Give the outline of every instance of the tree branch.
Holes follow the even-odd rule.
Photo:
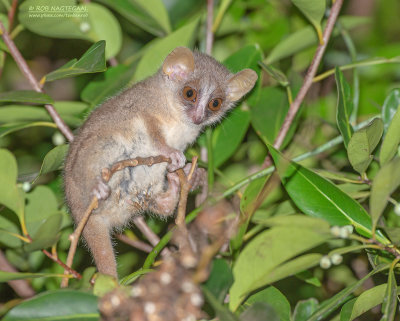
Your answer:
[[[210,56],[212,52],[213,40],[214,37],[213,32],[213,16],[214,4],[214,0],[207,0],[207,12],[206,41],[206,53]]]
[[[9,49],[11,54],[18,66],[20,70],[28,81],[33,89],[38,92],[42,93],[43,91],[40,85],[32,73],[27,64],[25,60],[22,56],[12,39],[11,39],[2,22],[0,20],[0,33],[5,43]],[[59,129],[69,141],[73,141],[74,136],[69,128],[61,118],[52,104],[46,104],[45,107]]]
[[[336,0],[331,9],[330,15],[327,21],[326,27],[323,34],[323,44],[319,45],[305,77],[303,84],[295,100],[291,105],[278,135],[274,143],[274,147],[278,149],[280,148],[293,121],[307,93],[313,82],[313,79],[316,74],[319,65],[321,61],[328,43],[334,26],[338,16],[344,0]]]

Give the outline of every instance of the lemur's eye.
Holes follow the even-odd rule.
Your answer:
[[[196,90],[188,86],[185,86],[183,90],[183,97],[185,100],[195,102],[196,100],[197,94]]]
[[[210,100],[208,104],[209,109],[213,111],[218,111],[221,107],[222,103],[222,99],[218,98],[217,98]]]

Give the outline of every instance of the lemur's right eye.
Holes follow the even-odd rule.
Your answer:
[[[196,90],[188,86],[185,86],[183,90],[183,96],[185,100],[195,102],[196,100],[197,94]]]

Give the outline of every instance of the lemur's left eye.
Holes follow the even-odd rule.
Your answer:
[[[222,103],[222,99],[218,98],[217,98],[210,100],[208,104],[209,109],[213,111],[218,111],[221,107]]]

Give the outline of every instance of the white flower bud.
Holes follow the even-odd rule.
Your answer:
[[[338,254],[333,254],[330,259],[332,263],[332,264],[337,265],[341,264],[343,260],[343,259],[342,255]]]
[[[394,207],[394,211],[397,216],[400,216],[400,204],[398,204]]]
[[[29,182],[25,182],[22,184],[22,188],[24,192],[29,192],[31,189],[31,183]]]
[[[89,31],[91,28],[90,24],[87,22],[83,22],[80,24],[80,28],[81,32],[85,33]]]
[[[336,237],[339,237],[340,235],[341,228],[338,226],[332,226],[330,230],[331,234]]]
[[[332,263],[331,262],[330,258],[327,256],[323,256],[320,261],[320,267],[324,269],[328,269],[330,268]]]
[[[60,145],[64,144],[65,142],[66,141],[64,136],[59,132],[55,132],[53,136],[52,135],[52,140],[53,144],[57,146]]]

